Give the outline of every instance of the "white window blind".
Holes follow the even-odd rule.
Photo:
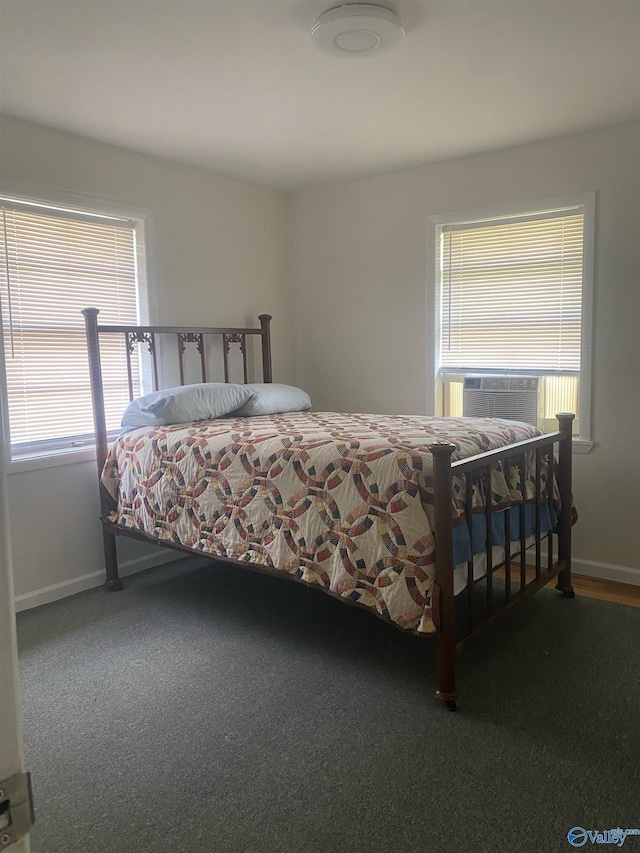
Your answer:
[[[10,202],[2,202],[2,232],[0,236],[0,291],[11,440],[14,454],[74,446],[93,434],[93,424],[87,352],[81,309],[91,305],[99,308],[101,324],[133,324],[138,323],[135,222]],[[108,429],[118,429],[123,411],[129,400],[124,343],[119,336],[104,336],[101,347]],[[138,367],[135,357],[132,364],[137,375]]]
[[[578,373],[581,365],[581,315],[583,268],[583,212],[568,211],[496,221],[447,225],[442,228],[441,249],[441,343],[440,366],[444,368],[470,370],[527,370],[541,373]]]

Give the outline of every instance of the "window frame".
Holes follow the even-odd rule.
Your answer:
[[[140,324],[157,325],[158,312],[153,260],[153,219],[151,210],[132,207],[112,200],[74,193],[0,181],[0,195],[8,200],[44,207],[59,207],[93,216],[105,216],[131,220],[135,221],[137,288],[137,300]],[[5,433],[7,437],[3,451],[9,474],[95,460],[95,445],[92,440],[84,441],[80,447],[52,448],[41,447],[12,458],[8,407],[4,405],[3,412]],[[6,402],[7,392],[3,334],[0,326],[0,393]]]
[[[443,282],[440,258],[441,235],[445,226],[477,223],[492,220],[533,217],[538,217],[542,214],[576,210],[584,215],[583,236],[583,253],[580,386],[579,412],[580,434],[573,442],[574,452],[587,454],[593,446],[591,427],[592,364],[593,356],[593,313],[596,207],[596,191],[542,199],[525,202],[518,202],[435,215],[428,217],[427,240],[427,351],[434,353],[433,370],[427,372],[427,401],[433,400],[434,412],[442,416],[442,377],[444,373],[453,374],[455,370],[440,367],[440,344],[442,328],[441,299]],[[516,371],[523,375],[530,371]],[[542,375],[535,372],[530,375]]]

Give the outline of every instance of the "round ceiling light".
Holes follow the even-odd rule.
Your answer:
[[[406,33],[397,15],[385,7],[369,4],[347,4],[326,11],[316,21],[311,31],[311,41],[318,50],[331,55],[346,58],[355,58],[373,56],[385,52],[401,41]]]

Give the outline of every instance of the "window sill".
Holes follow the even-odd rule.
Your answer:
[[[74,448],[53,452],[27,455],[11,460],[7,471],[9,475],[49,468],[92,461],[96,460],[96,453],[94,445],[80,449]]]
[[[591,451],[594,446],[594,442],[589,440],[584,439],[574,438],[572,441],[572,450],[574,454],[582,455],[586,455]]]

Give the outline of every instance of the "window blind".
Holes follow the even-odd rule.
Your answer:
[[[574,210],[528,218],[443,226],[441,242],[441,368],[469,370],[528,370],[543,373],[574,373],[580,371],[584,215]]]
[[[100,322],[107,324],[133,324],[138,323],[135,222],[7,202],[2,205],[2,232],[0,236],[0,293],[11,439],[14,455],[40,448],[73,446],[94,433],[88,363],[82,308],[92,306],[100,308]],[[118,429],[121,415],[129,400],[124,343],[119,336],[106,336],[101,348],[108,429]],[[139,373],[137,359],[133,359],[134,370]]]

